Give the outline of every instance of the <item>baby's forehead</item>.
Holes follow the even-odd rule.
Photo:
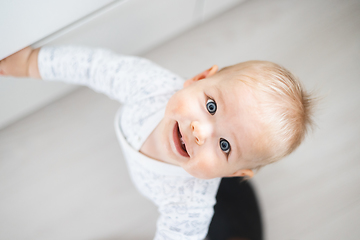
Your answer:
[[[222,97],[225,102],[226,100],[226,104],[230,104],[230,106],[242,105],[246,105],[251,103],[254,104],[255,96],[257,92],[254,88],[250,86],[240,79],[236,78],[229,76],[231,77],[222,77],[218,82],[217,80],[216,84],[212,86],[217,90]]]

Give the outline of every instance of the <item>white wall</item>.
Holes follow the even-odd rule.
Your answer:
[[[48,44],[80,44],[95,47],[109,48],[117,52],[127,54],[140,54],[149,50],[201,22],[209,19],[243,1],[244,0],[150,0],[125,0],[121,1],[103,0],[65,0],[57,1],[35,0],[30,1],[22,0],[14,0],[1,3],[0,14],[0,31],[5,38],[1,39],[0,50],[0,59],[29,45],[39,47]],[[30,79],[18,79],[1,77],[0,82],[0,129],[76,89],[76,87],[60,83],[51,83]]]

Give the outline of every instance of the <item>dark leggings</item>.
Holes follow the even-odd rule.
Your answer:
[[[207,239],[212,240],[228,240],[232,239],[245,240],[261,240],[263,239],[260,209],[253,189],[250,182],[238,177],[232,178],[222,178],[216,198],[217,202],[214,208],[215,212],[209,228]]]

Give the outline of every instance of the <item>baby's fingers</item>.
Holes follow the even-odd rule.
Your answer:
[[[9,73],[9,66],[10,65],[8,59],[6,58],[1,60],[0,61],[0,75],[3,76],[11,75],[11,68]]]
[[[4,70],[3,69],[3,65],[6,63],[3,63],[7,60],[5,59],[1,60],[0,61],[0,75],[6,75]]]
[[[18,77],[25,77],[29,74],[27,74],[28,68],[28,60],[30,55],[32,51],[32,48],[28,47],[25,48],[5,58],[0,61],[0,75],[8,75]]]

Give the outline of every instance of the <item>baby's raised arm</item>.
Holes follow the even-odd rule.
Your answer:
[[[133,103],[144,98],[144,94],[150,96],[154,90],[158,90],[164,87],[157,83],[168,84],[172,80],[182,85],[182,81],[178,81],[179,77],[160,67],[148,60],[140,57],[123,55],[117,54],[105,49],[95,49],[79,46],[46,46],[39,49],[33,49],[28,47],[4,59],[0,63],[0,71],[1,75],[38,78],[51,81],[62,81],[67,83],[87,86],[95,91],[103,93],[113,99],[115,99],[122,103]],[[166,81],[161,81],[162,79],[166,79]],[[155,79],[160,81],[154,81]]]
[[[0,75],[8,76],[21,77],[41,78],[38,67],[38,54],[40,49],[32,49],[31,47],[27,47],[11,55],[4,59],[0,60]]]

